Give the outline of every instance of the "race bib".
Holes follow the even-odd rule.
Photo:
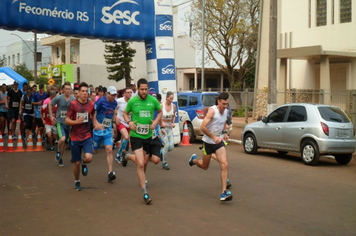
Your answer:
[[[77,113],[77,115],[76,119],[78,120],[80,117],[84,117],[83,123],[85,123],[89,121],[88,113]]]
[[[32,104],[25,104],[25,109],[27,110],[31,110],[32,108]]]
[[[149,125],[147,124],[143,125],[145,124],[137,124],[136,132],[139,134],[143,135],[147,135],[149,132]]]
[[[66,115],[67,111],[61,111],[60,114],[60,118],[66,118]]]
[[[13,102],[12,105],[12,107],[17,108],[15,107],[19,107],[19,102]]]
[[[104,126],[104,127],[108,128],[112,126],[111,125],[112,119],[106,118],[105,117],[102,123]]]

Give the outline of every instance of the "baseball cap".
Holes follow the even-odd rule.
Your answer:
[[[109,86],[107,90],[107,92],[111,94],[112,95],[117,94],[117,91],[115,87],[113,86]]]
[[[14,80],[14,84],[13,82],[14,86],[16,83],[18,85],[19,84],[18,81]]]

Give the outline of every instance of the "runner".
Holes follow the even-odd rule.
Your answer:
[[[16,121],[18,120],[19,116],[19,111],[22,94],[21,90],[18,89],[19,83],[16,81],[14,81],[13,85],[13,89],[10,90],[7,95],[9,99],[8,119],[11,125],[12,136],[13,140],[17,139],[16,134],[15,136],[16,128]]]
[[[35,121],[33,120],[35,119],[34,112],[34,105],[32,105],[33,96],[32,93],[32,88],[28,86],[26,95],[23,95],[22,100],[21,98],[20,115],[22,115],[24,118],[25,128],[26,138],[23,140],[25,141],[24,144],[27,145],[27,141],[29,136],[29,132],[32,130],[32,126]]]
[[[37,135],[40,135],[42,138],[44,124],[43,123],[41,116],[41,108],[43,104],[43,101],[47,98],[47,94],[48,93],[44,92],[44,85],[45,84],[41,83],[39,85],[39,91],[34,94],[33,96],[33,100],[32,104],[35,105],[35,119],[36,125],[38,129],[37,131]]]
[[[123,114],[126,108],[127,104],[127,103],[131,97],[132,92],[132,88],[125,88],[124,92],[124,96],[118,99],[117,100],[116,117],[116,123],[117,129],[121,135],[120,134],[121,138],[120,146],[117,153],[115,160],[119,163],[121,163],[122,159],[121,155],[123,150],[127,150],[128,145],[130,136],[129,137],[130,130],[129,126],[126,122],[123,116]]]
[[[232,200],[233,197],[230,191],[227,190],[228,166],[227,155],[224,141],[228,140],[228,136],[226,131],[227,110],[229,94],[225,92],[219,93],[218,99],[218,105],[215,105],[209,108],[208,112],[203,121],[200,129],[204,132],[203,141],[203,154],[202,159],[197,160],[196,154],[193,154],[189,160],[189,166],[197,165],[201,169],[208,170],[212,154],[215,153],[219,161],[221,169],[221,176],[222,192],[220,198],[221,201],[227,201]]]
[[[66,116],[65,121],[65,125],[72,126],[71,137],[71,151],[72,157],[71,162],[74,163],[73,171],[75,180],[75,188],[77,191],[81,191],[81,185],[79,177],[80,173],[80,164],[82,164],[82,173],[85,177],[88,173],[88,169],[86,165],[92,161],[93,148],[92,143],[89,120],[90,115],[95,115],[94,103],[88,99],[88,85],[83,81],[79,86],[79,98],[75,100],[71,101]],[[84,159],[81,158],[81,153],[83,149],[84,155]]]
[[[0,130],[3,136],[5,136],[4,133],[7,121],[8,115],[8,108],[7,91],[7,87],[5,83],[3,85],[2,83],[0,94]]]
[[[112,181],[116,179],[115,172],[113,172],[113,157],[112,152],[113,144],[112,123],[114,112],[117,106],[117,103],[115,99],[117,92],[115,86],[109,86],[107,96],[101,98],[94,104],[96,105],[95,109],[96,111],[93,117],[93,122],[94,126],[93,137],[94,153],[96,154],[98,149],[103,141],[105,148],[108,167],[108,182]]]
[[[43,123],[45,127],[45,133],[47,136],[48,145],[51,146],[46,150],[54,151],[55,149],[54,141],[56,140],[58,135],[57,128],[52,122],[49,115],[48,110],[48,104],[53,100],[56,95],[56,91],[54,90],[49,91],[50,97],[45,100],[41,110],[41,116]],[[53,110],[53,112],[52,116],[54,116],[55,113],[56,115],[57,106],[54,106],[52,110]]]
[[[145,159],[149,162],[146,153],[151,154],[151,159],[155,164],[159,163],[160,149],[160,144],[158,147],[152,143],[152,136],[157,136],[152,134],[152,132],[156,127],[162,116],[162,112],[160,104],[157,99],[150,95],[148,95],[148,83],[146,79],[140,79],[137,83],[138,91],[138,95],[129,100],[123,115],[124,120],[129,124],[130,130],[130,135],[131,147],[135,155],[131,155],[131,156],[124,151],[122,153],[122,165],[126,166],[128,157],[129,158],[136,163],[139,182],[143,192],[144,203],[149,204],[151,200],[147,192],[145,184]],[[154,110],[158,110],[158,114],[155,120],[153,120]],[[129,115],[132,111],[132,120],[130,120]]]
[[[68,143],[70,132],[70,126],[66,125],[65,122],[66,114],[70,103],[75,99],[73,95],[71,95],[71,85],[68,81],[64,83],[64,94],[55,97],[51,102],[48,107],[49,111],[49,113],[52,123],[57,125],[57,130],[59,137],[58,147],[57,152],[55,159],[58,162],[59,166],[63,166],[63,161],[61,157],[63,156],[66,144],[67,141]],[[54,106],[57,105],[56,117],[53,116],[53,111],[52,107]]]
[[[23,114],[20,113],[20,127],[21,135],[23,136],[23,140],[24,139],[26,135],[25,136],[25,132],[26,124],[25,123]],[[21,91],[22,91],[22,97],[26,95],[27,93],[28,86],[27,82],[24,82],[22,85],[23,87]],[[21,111],[21,106],[20,109]]]
[[[170,169],[168,165],[167,160],[168,152],[172,151],[174,147],[174,142],[173,129],[175,126],[175,120],[176,108],[175,104],[172,103],[174,97],[173,92],[169,91],[168,91],[166,95],[166,100],[167,101],[162,104],[161,103],[163,115],[162,116],[161,128],[163,128],[165,132],[164,147],[162,153],[163,158],[162,167],[167,170],[169,170]]]

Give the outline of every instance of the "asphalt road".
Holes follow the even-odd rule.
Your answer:
[[[288,155],[280,158],[276,152],[263,150],[256,155],[246,155],[240,145],[230,143],[227,147],[229,162],[229,175],[232,185],[233,201],[224,203],[219,202],[220,190],[220,170],[217,162],[212,161],[210,168],[206,171],[188,165],[188,160],[192,153],[200,153],[199,144],[177,147],[170,153],[169,162],[171,170],[167,171],[150,163],[147,171],[148,191],[152,200],[152,205],[145,205],[142,198],[142,192],[138,184],[135,165],[130,161],[125,169],[115,161],[114,168],[117,178],[113,183],[107,183],[107,168],[104,148],[100,149],[98,154],[94,155],[93,162],[88,165],[89,173],[86,177],[81,176],[83,190],[79,192],[74,190],[74,180],[69,150],[64,155],[64,167],[59,167],[54,160],[54,153],[49,151],[33,153],[0,153],[0,235],[153,235],[356,235],[356,158],[347,166],[338,165],[334,160],[322,158],[318,166],[312,167],[304,165],[299,155]],[[236,129],[232,136],[238,139],[240,130]]]

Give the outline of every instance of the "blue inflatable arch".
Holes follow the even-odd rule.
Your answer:
[[[0,0],[0,28],[11,30],[34,31],[39,33],[56,34],[67,36],[83,37],[101,39],[109,39],[131,41],[144,41],[146,48],[147,72],[147,79],[149,82],[149,89],[153,89],[157,92],[162,93],[162,99],[164,99],[166,90],[176,93],[176,83],[174,50],[173,29],[173,15],[172,0],[71,0],[67,1],[57,0]],[[173,132],[179,134],[179,125],[175,125],[178,132]],[[176,116],[176,123],[178,123],[178,116]]]

